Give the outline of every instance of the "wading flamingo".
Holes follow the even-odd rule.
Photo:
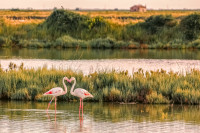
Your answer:
[[[76,83],[76,79],[73,77],[71,77],[70,80],[67,80],[70,84],[72,80],[73,81],[75,82],[73,84],[70,91],[71,95],[76,96],[80,98],[80,102],[79,111],[79,117],[80,115],[80,109],[82,109],[82,116],[83,114],[83,99],[87,98],[88,97],[94,98],[92,97],[94,96],[87,91],[87,90],[80,88],[78,88],[74,90],[74,87]]]
[[[49,107],[54,98],[55,98],[55,114],[56,112],[56,102],[57,98],[56,100],[57,96],[59,96],[63,95],[67,93],[67,89],[66,85],[64,81],[67,80],[68,81],[70,80],[66,77],[64,77],[63,80],[63,84],[65,91],[62,91],[64,90],[60,87],[56,87],[51,89],[42,95],[52,95],[53,97],[49,103],[46,111],[48,112]]]

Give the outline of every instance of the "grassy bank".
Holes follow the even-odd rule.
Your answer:
[[[193,70],[185,75],[172,72],[168,73],[164,70],[152,71],[144,73],[142,69],[136,72],[131,76],[125,71],[118,72],[114,71],[95,72],[89,75],[84,75],[80,72],[74,72],[70,70],[54,70],[56,69],[47,70],[45,67],[37,70],[31,69],[24,69],[22,63],[21,67],[11,63],[9,66],[9,70],[6,71],[0,70],[0,98],[8,100],[19,100],[48,101],[51,97],[46,96],[42,96],[43,93],[54,87],[58,86],[63,87],[62,82],[62,78],[65,76],[70,77],[74,76],[77,80],[76,88],[80,87],[84,88],[90,92],[94,95],[94,99],[88,99],[89,101],[102,102],[129,102],[150,103],[154,103],[158,104],[162,103],[166,104],[170,103],[185,104],[200,104],[200,93],[199,89],[200,81],[200,70]],[[74,96],[70,95],[69,90],[66,95],[60,97],[57,99],[66,101],[77,100]],[[71,84],[67,83],[68,88],[70,90]]]
[[[0,19],[0,47],[17,47],[40,48],[53,48],[57,47],[62,48],[78,47],[87,48],[108,48],[112,49],[117,48],[127,48],[131,49],[138,48],[160,48],[164,49],[177,48],[200,48],[200,16],[199,12],[192,11],[193,13],[179,17],[169,14],[170,15],[163,14],[144,17],[144,21],[136,23],[131,23],[124,25],[107,21],[104,16],[99,15],[95,16],[89,15],[80,15],[80,12],[76,12],[61,10],[56,10],[50,14],[46,20],[40,23],[26,23],[15,25],[8,23],[4,18]]]

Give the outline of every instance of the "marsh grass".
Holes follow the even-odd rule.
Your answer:
[[[63,87],[62,82],[62,78],[65,76],[70,77],[74,76],[77,80],[76,88],[82,87],[87,90],[94,95],[94,99],[86,99],[87,101],[106,102],[137,102],[141,103],[162,104],[174,103],[181,104],[200,104],[200,94],[199,90],[200,82],[200,70],[193,69],[185,74],[179,74],[172,71],[168,73],[163,70],[159,70],[155,71],[145,72],[141,69],[133,73],[133,75],[128,75],[128,71],[124,71],[118,72],[113,70],[111,71],[102,71],[94,72],[88,75],[84,75],[80,72],[76,72],[69,69],[67,70],[60,70],[43,68],[37,69],[24,69],[22,65],[14,69],[14,64],[9,70],[5,71],[0,71],[0,99],[15,100],[49,101],[52,98],[49,96],[43,96],[42,94],[54,87],[58,86]],[[68,94],[58,97],[58,100],[70,101],[79,100],[71,95],[68,90]],[[68,89],[69,90],[72,84],[67,83]]]

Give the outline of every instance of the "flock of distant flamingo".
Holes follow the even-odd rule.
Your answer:
[[[57,96],[65,95],[67,92],[67,87],[65,83],[65,79],[68,83],[71,83],[73,80],[74,82],[72,86],[70,91],[71,95],[76,96],[80,98],[79,114],[80,117],[80,110],[82,110],[82,117],[83,115],[83,99],[87,98],[88,97],[94,98],[92,97],[94,96],[87,91],[87,90],[80,88],[78,88],[74,90],[75,85],[76,83],[76,79],[73,77],[72,76],[69,80],[67,77],[64,77],[63,80],[64,92],[63,89],[60,87],[56,87],[51,89],[42,95],[52,95],[53,97],[49,103],[47,108],[47,112],[48,114],[48,110],[50,105],[54,98],[55,98],[55,114],[56,112],[56,104]]]

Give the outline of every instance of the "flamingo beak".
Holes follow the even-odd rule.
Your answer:
[[[90,95],[91,98],[93,98],[93,95]]]

